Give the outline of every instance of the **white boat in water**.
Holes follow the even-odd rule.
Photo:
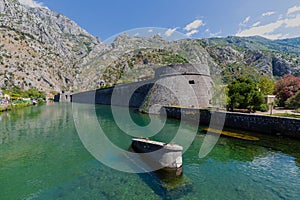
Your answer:
[[[143,157],[147,159],[149,164],[150,163],[154,163],[159,166],[163,169],[180,171],[180,174],[182,174],[182,155],[183,147],[174,143],[165,143],[151,140],[147,139],[143,139],[133,138],[132,141],[132,145],[133,149],[137,152],[144,153]]]

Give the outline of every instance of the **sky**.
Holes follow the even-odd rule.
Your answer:
[[[282,39],[287,38],[300,37],[300,0],[194,0],[106,0],[87,0],[83,1],[77,0],[18,0],[23,4],[33,7],[43,6],[60,13],[66,16],[93,35],[105,40],[112,36],[128,30],[146,27],[151,33],[151,27],[156,27],[165,28],[164,36],[171,37],[175,32],[179,32],[183,34],[187,37],[196,38],[223,37],[230,36],[252,36],[257,35],[265,37],[269,39]]]

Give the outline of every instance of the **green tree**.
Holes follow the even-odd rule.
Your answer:
[[[26,91],[21,90],[20,88],[15,86],[16,87],[14,87],[10,89],[4,90],[3,93],[6,94],[10,95],[12,99],[18,99],[22,97],[25,98],[41,99],[45,100],[46,99],[46,95],[45,92],[41,91],[35,88],[31,88]]]
[[[300,108],[300,90],[295,94],[296,95],[292,97],[287,100],[287,103],[288,107],[292,108],[296,108],[296,109]]]
[[[39,89],[33,88],[31,88],[26,91],[26,92],[29,98],[37,99],[40,98],[45,99],[46,97],[45,93],[41,91],[37,90]]]
[[[256,110],[259,110],[262,104],[264,103],[264,99],[261,92],[260,93],[256,84],[252,79],[248,78],[238,78],[228,85],[228,89],[229,105],[232,110],[236,108],[241,109],[252,108]]]
[[[22,90],[18,87],[14,86],[13,88],[9,89],[3,91],[4,95],[5,94],[11,95],[9,96],[14,100],[19,98],[22,97]]]
[[[260,78],[258,85],[259,88],[261,93],[264,95],[269,95],[274,93],[274,91],[275,83],[268,77],[264,76]]]
[[[264,104],[265,102],[265,100],[261,92],[257,91],[253,92],[252,96],[250,97],[252,97],[250,101],[250,107],[253,107],[254,110],[266,111],[268,110],[265,110],[266,105]]]

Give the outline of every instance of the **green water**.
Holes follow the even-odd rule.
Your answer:
[[[199,133],[190,147],[184,154],[184,177],[177,181],[180,186],[170,190],[165,186],[166,180],[159,179],[155,173],[141,174],[129,174],[111,169],[92,157],[82,144],[75,129],[71,104],[56,104],[47,106],[25,108],[14,112],[0,114],[0,199],[129,199],[300,199],[300,142],[288,139],[278,138],[269,136],[255,135],[262,139],[257,142],[242,141],[230,138],[221,138],[211,153],[204,160],[198,157],[199,149],[205,135]],[[113,121],[107,106],[97,106],[99,121],[107,132],[107,136],[117,145],[126,150],[130,144],[130,136],[124,135]],[[173,137],[172,132],[177,130],[179,121],[169,119],[161,133],[155,139],[168,141]],[[149,119],[146,115],[142,115],[132,111],[131,115],[135,122],[141,125],[147,125]]]

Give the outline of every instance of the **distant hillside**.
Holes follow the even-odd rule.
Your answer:
[[[214,38],[206,39],[202,40],[204,44],[211,46],[217,45],[218,46],[230,46],[238,48],[253,50],[257,50],[274,52],[278,52],[288,54],[293,54],[300,55],[300,37],[298,38],[287,39],[281,40],[271,40],[258,36],[246,37],[242,37],[228,36],[230,37],[222,38]]]
[[[204,39],[200,41],[201,45],[207,50],[216,63],[220,66],[225,82],[230,81],[240,75],[252,76],[253,78],[261,76],[268,76],[272,78],[274,76],[281,76],[285,74],[293,74],[300,77],[300,43],[299,45],[300,38],[272,41],[261,37],[247,37],[243,38],[239,37],[227,37],[225,38],[216,38]]]

